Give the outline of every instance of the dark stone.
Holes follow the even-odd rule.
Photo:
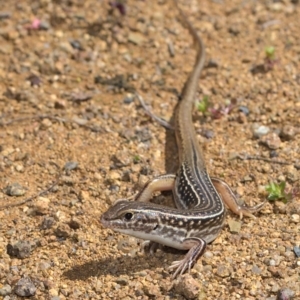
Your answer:
[[[30,256],[30,255],[32,248],[31,243],[28,241],[24,241],[22,240],[13,245],[9,244],[7,246],[7,254],[11,256],[12,257],[16,257],[22,259]]]
[[[14,289],[15,294],[22,297],[27,297],[34,296],[36,292],[36,288],[35,286],[29,277],[24,277],[19,280],[15,286]]]

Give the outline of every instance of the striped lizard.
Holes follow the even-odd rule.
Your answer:
[[[169,174],[158,176],[148,182],[134,198],[135,201],[120,199],[101,216],[100,220],[103,226],[125,234],[131,235],[146,240],[150,240],[150,250],[160,244],[183,250],[189,250],[182,260],[173,262],[169,268],[174,269],[173,278],[190,270],[196,261],[204,252],[207,244],[213,241],[219,234],[223,226],[225,218],[225,208],[224,203],[235,213],[242,217],[243,215],[254,217],[252,213],[258,211],[264,203],[251,207],[242,206],[238,204],[233,193],[227,184],[219,179],[210,177],[207,172],[201,147],[198,143],[192,120],[192,114],[199,78],[205,62],[205,47],[201,38],[179,8],[178,9],[195,41],[197,48],[197,54],[193,69],[189,75],[184,87],[175,112],[174,126],[179,154],[179,168],[176,174]],[[176,208],[167,207],[149,202],[155,191],[172,190]]]

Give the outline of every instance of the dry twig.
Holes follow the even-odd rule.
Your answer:
[[[238,155],[234,157],[231,159],[235,159],[237,158],[243,160],[257,160],[264,161],[266,162],[279,164],[284,165],[292,165],[297,169],[299,170],[300,169],[300,165],[294,162],[290,162],[284,161],[275,160],[259,156],[243,155]]]

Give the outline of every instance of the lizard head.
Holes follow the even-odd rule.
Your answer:
[[[131,235],[139,238],[143,238],[143,235],[151,232],[157,228],[158,224],[158,213],[153,205],[149,206],[149,204],[142,202],[123,200],[119,200],[104,213],[100,216],[100,221],[104,227],[112,229],[112,230]]]

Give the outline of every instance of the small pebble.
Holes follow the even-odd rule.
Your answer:
[[[64,169],[70,171],[76,169],[78,166],[78,162],[72,161],[67,162],[64,166]]]
[[[127,96],[123,99],[123,103],[125,104],[129,104],[133,102],[135,97],[134,95],[130,94],[129,95],[125,95]]]
[[[271,291],[274,293],[278,292],[280,288],[279,284],[275,283],[272,285]]]
[[[15,166],[15,170],[18,172],[22,173],[24,171],[24,167],[23,166],[18,164],[18,165]]]
[[[22,196],[26,193],[26,189],[21,185],[18,183],[14,183],[10,185],[9,185],[5,188],[4,189],[4,193],[9,196]]]
[[[114,193],[118,193],[120,189],[120,186],[115,184],[113,184],[109,186],[109,190]]]
[[[127,253],[133,248],[137,247],[137,240],[133,237],[127,237],[129,238],[124,238],[120,239],[117,245],[117,249],[125,253]]]
[[[0,12],[0,20],[7,19],[9,19],[11,16],[11,12],[7,11],[4,11]]]
[[[289,181],[295,182],[299,180],[299,171],[292,165],[286,167],[286,173],[285,171],[286,176]]]
[[[212,139],[214,136],[215,135],[213,130],[206,129],[208,130],[203,129],[201,132],[201,135],[208,139]]]
[[[51,264],[47,262],[40,262],[38,266],[39,266],[39,270],[46,270],[50,268],[51,266]]]
[[[61,38],[64,36],[64,32],[60,30],[56,30],[58,31],[54,31],[56,32],[54,33],[56,37]]]
[[[77,124],[82,126],[87,124],[88,122],[88,120],[86,119],[75,116],[72,118],[72,121],[76,123]]]
[[[58,99],[60,100],[55,101],[54,104],[54,108],[57,109],[66,109],[67,106],[66,101],[62,100]]]
[[[5,35],[5,36],[9,41],[13,41],[19,38],[20,35],[18,31],[16,30],[9,30]]]
[[[108,176],[110,176],[107,178],[111,181],[109,182],[115,182],[116,180],[120,180],[121,178],[121,174],[119,172],[115,171],[111,171]]]
[[[268,132],[269,134],[270,129],[269,127],[262,125],[256,124],[255,123],[252,127],[253,136],[256,138],[259,138],[267,134]]]
[[[251,176],[247,175],[241,180],[244,182],[249,182],[253,181],[253,177]]]
[[[99,280],[97,280],[94,286],[96,292],[98,293],[102,291],[103,289],[103,283]]]
[[[46,118],[42,120],[41,124],[41,128],[42,130],[46,130],[52,126],[52,121],[50,119]]]
[[[234,24],[230,26],[229,27],[228,32],[235,36],[239,35],[241,31],[240,26],[238,24]]]
[[[14,288],[14,291],[16,295],[23,297],[27,297],[34,296],[36,292],[36,288],[35,286],[29,277],[23,277],[25,278],[21,278],[16,284]]]
[[[171,57],[174,57],[175,56],[174,43],[173,45],[172,41],[168,41],[167,44],[169,53]]]
[[[67,238],[71,235],[71,231],[69,226],[67,224],[63,223],[61,224],[59,224],[55,231],[55,235],[60,238]]]
[[[88,200],[90,196],[89,192],[87,191],[81,190],[79,194],[79,199],[83,202]]]
[[[30,256],[32,249],[31,244],[29,241],[23,240],[21,240],[19,241],[13,245],[9,244],[7,246],[7,254],[11,256],[12,257],[16,257],[22,259]]]
[[[273,266],[269,266],[267,269],[272,275],[274,277],[278,277],[279,276],[278,271],[278,269],[277,268]]]
[[[175,291],[183,296],[187,299],[193,299],[197,298],[200,292],[201,288],[201,286],[199,281],[194,279],[190,274],[184,274],[174,283],[174,287]]]
[[[44,218],[41,225],[41,229],[43,230],[50,229],[55,223],[55,219],[52,217],[46,217],[48,216],[44,217]]]
[[[276,150],[271,150],[269,154],[270,158],[278,157],[278,152],[277,154]]]
[[[0,150],[1,154],[3,157],[7,157],[16,151],[17,150],[11,147],[4,148],[1,144],[1,148]]]
[[[208,258],[209,258],[209,259],[213,257],[213,253],[209,251],[206,251],[203,256],[203,257]]]
[[[76,40],[72,40],[71,39],[70,44],[74,49],[80,50],[84,50],[80,42],[81,41]]]
[[[40,22],[39,29],[42,30],[49,30],[50,29],[50,25],[47,21],[41,20]]]
[[[69,227],[72,229],[76,230],[80,228],[81,227],[81,223],[80,220],[75,217],[72,217],[71,221],[69,223]]]
[[[206,63],[206,68],[217,68],[221,65],[220,64],[217,60],[211,59]]]
[[[225,278],[225,277],[229,277],[231,273],[230,269],[225,265],[223,264],[219,264],[221,265],[218,265],[216,274],[220,277]]]
[[[158,297],[159,294],[160,296],[160,291],[158,286],[151,283],[146,283],[148,284],[144,284],[143,289],[144,293],[151,298],[155,298],[154,299]],[[120,286],[117,287],[120,288]]]
[[[292,214],[291,217],[292,222],[297,223],[299,223],[300,219],[300,215],[296,214]]]
[[[244,106],[240,106],[239,109],[239,111],[246,115],[247,117],[249,115],[249,111],[248,107]]]
[[[128,36],[128,41],[134,44],[139,46],[140,45],[144,42],[144,36],[139,33],[135,32],[131,32]]]
[[[232,219],[230,219],[229,218],[228,223],[230,230],[230,232],[237,233],[239,233],[241,229],[241,224],[242,226],[241,222],[236,221]]]
[[[269,262],[270,267],[271,266],[275,266],[276,265],[276,261],[274,259],[270,259]]]
[[[12,274],[16,275],[19,274],[20,270],[18,267],[19,266],[12,266],[11,265],[10,270],[12,273]]]
[[[121,180],[125,182],[130,182],[131,181],[130,172],[128,171],[124,171],[122,175],[122,176]]]
[[[113,155],[112,160],[114,164],[114,167],[119,168],[126,166],[128,166],[132,161],[132,156],[129,152],[128,150],[124,149],[123,150],[119,150]]]
[[[280,213],[285,214],[286,212],[286,204],[281,201],[274,201],[274,205],[275,211]]]
[[[123,286],[128,285],[129,281],[128,278],[124,277],[120,277],[116,279],[115,282]]]
[[[148,141],[152,138],[151,134],[148,128],[141,128],[143,129],[136,130],[135,135],[136,133],[136,139],[137,137],[138,141],[144,143]]]
[[[40,77],[36,75],[29,75],[31,76],[27,77],[27,80],[30,82],[31,86],[40,86],[42,82]]]
[[[34,203],[33,208],[36,213],[40,215],[44,215],[48,213],[49,209],[50,200],[48,198],[42,197],[38,197],[37,201]]]
[[[2,296],[6,296],[10,294],[11,294],[12,290],[11,286],[7,284],[3,286],[0,288],[0,295]]]
[[[281,144],[281,141],[279,137],[275,132],[272,132],[260,137],[260,141],[270,149],[274,150],[279,148]]]
[[[299,246],[295,246],[293,249],[293,250],[297,257],[300,257],[300,247]]]
[[[257,275],[261,274],[262,271],[261,270],[257,265],[253,265],[252,270],[253,273]]]
[[[268,192],[266,190],[266,186],[262,185],[259,185],[257,188],[258,195],[259,194],[265,197],[269,196],[268,195]],[[279,202],[278,200],[277,202]]]
[[[298,134],[300,131],[300,130],[294,127],[289,125],[285,125],[285,127],[284,125],[280,133],[280,135],[281,137],[287,140],[293,140],[295,138],[296,134]]]
[[[283,288],[278,291],[276,300],[288,300],[293,299],[295,293],[290,289],[288,288]]]

